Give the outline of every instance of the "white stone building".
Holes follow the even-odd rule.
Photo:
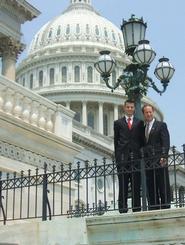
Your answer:
[[[57,169],[61,166],[56,164],[62,162],[66,165],[71,161],[76,167],[76,162],[88,160],[92,162],[95,157],[102,162],[102,157],[106,157],[110,163],[113,153],[113,121],[122,115],[122,104],[126,98],[124,91],[121,87],[112,93],[106,86],[95,69],[94,64],[102,49],[110,50],[117,63],[116,69],[113,73],[111,79],[113,84],[117,77],[122,74],[122,70],[130,62],[130,58],[124,53],[124,44],[121,31],[113,24],[95,11],[90,0],[71,0],[68,7],[62,14],[45,24],[34,37],[29,49],[28,57],[20,63],[15,74],[15,63],[18,55],[24,47],[21,40],[21,24],[38,16],[40,12],[24,0],[0,0],[0,51],[2,71],[0,77],[0,170],[4,173],[11,173],[15,172],[19,175],[21,170],[33,170],[37,167],[42,170],[45,161],[50,171],[53,163]],[[38,245],[61,244],[69,245],[78,244],[143,244],[144,238],[139,238],[140,234],[146,237],[146,243],[161,244],[156,240],[157,224],[153,225],[152,221],[154,218],[161,219],[160,214],[151,213],[150,215],[144,214],[137,215],[132,218],[127,214],[125,222],[124,217],[117,216],[105,217],[96,220],[84,219],[72,222],[66,219],[51,223],[58,229],[51,228],[51,224],[40,224],[36,227],[34,222],[22,227],[26,235],[20,233],[17,227],[13,226],[8,229],[2,229],[0,235],[0,241],[23,245],[32,244]],[[120,231],[130,222],[130,229],[134,231],[134,222],[140,219],[145,222],[147,218],[148,225],[142,225],[143,229],[155,230],[154,234],[138,232],[135,241],[132,235],[126,236]],[[161,240],[167,244],[171,240],[164,235],[163,229],[170,230],[170,223],[161,224]],[[59,232],[61,225],[72,230],[74,237],[70,237],[70,244],[65,234]],[[164,219],[172,218],[180,228],[180,225],[175,217],[181,218],[181,212],[174,213],[170,216],[168,212],[164,213]],[[143,101],[152,103],[156,109],[156,117],[161,120],[163,116],[157,105],[148,98],[144,98]],[[103,180],[97,182],[99,199],[103,194]],[[112,183],[111,177],[107,182],[108,193],[111,201]],[[75,185],[72,194],[72,202],[75,203],[77,196]],[[174,244],[182,244],[184,238],[181,234]],[[98,228],[102,225],[102,236],[98,235]],[[183,172],[180,168],[181,178],[183,184]],[[93,193],[94,183],[92,182],[91,192]],[[114,232],[118,232],[118,237],[114,237]],[[108,224],[110,233],[105,228]],[[12,237],[8,236],[9,232],[13,233]],[[111,223],[116,223],[113,229]],[[113,217],[117,217],[118,223]],[[80,188],[84,190],[82,184]]]

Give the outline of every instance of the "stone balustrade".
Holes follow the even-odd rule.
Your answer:
[[[48,100],[43,97],[38,95],[18,84],[9,80],[5,77],[0,75],[0,113],[4,113],[17,119],[41,129],[72,141],[72,119],[75,113],[67,109],[61,105],[58,105]]]

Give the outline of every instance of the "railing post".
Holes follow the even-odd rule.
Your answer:
[[[47,220],[47,165],[45,162],[44,167],[43,182],[43,193],[42,208],[42,219],[43,221]]]
[[[106,198],[107,200],[106,193],[106,159],[104,156],[103,161],[103,173],[104,187],[104,207],[105,205],[106,201],[107,202]],[[105,211],[107,211],[106,209]]]
[[[2,200],[3,199],[2,192],[2,179],[1,181],[2,176],[2,172],[0,170],[0,209],[2,210],[3,218],[3,224],[6,225],[6,217],[3,205]]]
[[[86,212],[88,215],[89,209],[89,198],[88,193],[89,189],[88,184],[88,171],[89,163],[87,159],[85,162],[85,171],[86,185]]]
[[[147,194],[146,183],[146,173],[144,157],[144,152],[142,148],[141,150],[141,160],[140,164],[141,170],[141,179],[142,195],[142,207],[143,211],[146,211],[147,209],[147,203],[146,198]]]
[[[94,159],[94,171],[95,175],[94,173],[95,183],[95,207],[97,208],[98,205],[97,200],[97,159]]]
[[[114,204],[113,210],[116,210],[116,197],[115,199],[116,194],[115,181],[115,169],[116,165],[114,159],[112,159],[113,171],[112,179],[113,181],[113,206]]]
[[[79,216],[81,211],[80,208],[81,208],[80,205],[80,163],[78,160],[77,165],[77,182],[78,180],[77,185],[77,213]]]
[[[173,163],[174,169],[173,167],[174,175],[174,182],[175,196],[175,204],[177,208],[179,204],[179,202],[177,192],[178,191],[177,180],[177,176],[176,161],[176,147],[174,146],[172,146],[172,155]]]

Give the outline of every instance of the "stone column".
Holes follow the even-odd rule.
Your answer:
[[[98,121],[99,127],[99,133],[103,134],[103,104],[101,101],[99,104],[99,119],[98,117],[99,121],[98,119],[99,123]]]
[[[118,119],[118,105],[116,104],[114,104],[114,121]]]
[[[9,37],[4,37],[0,38],[0,53],[2,57],[2,75],[6,76],[9,79],[15,81],[15,70],[16,60],[18,56],[18,54],[22,52],[24,48],[23,44]]]
[[[87,103],[88,102],[84,101],[82,103],[82,122],[86,127],[87,125]]]

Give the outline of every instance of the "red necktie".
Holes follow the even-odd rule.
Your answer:
[[[131,120],[130,116],[127,120],[127,122],[129,130],[130,130],[132,126]]]

